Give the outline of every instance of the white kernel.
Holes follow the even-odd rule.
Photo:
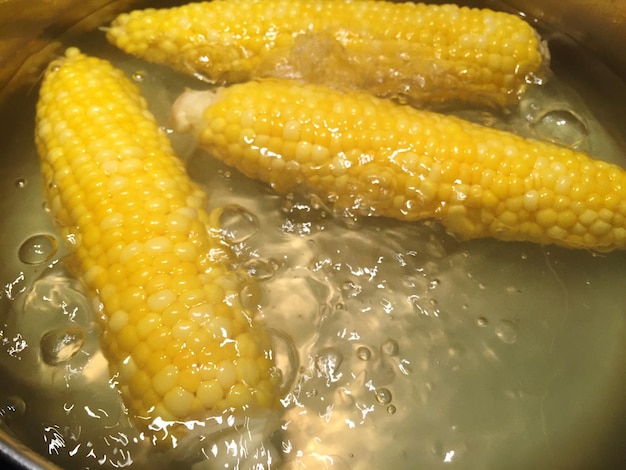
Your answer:
[[[596,236],[600,237],[605,235],[609,233],[612,228],[611,224],[601,220],[596,220],[589,228],[589,232]]]
[[[250,390],[245,384],[241,383],[237,383],[229,390],[225,398],[227,406],[239,408],[243,407],[249,404],[253,399],[252,394]]]
[[[227,339],[232,337],[233,324],[231,319],[226,317],[220,316],[215,316],[209,320],[206,326],[207,331],[211,333],[215,337],[221,339]]]
[[[146,241],[144,245],[145,251],[153,255],[165,253],[172,250],[172,243],[167,237],[161,236],[159,237],[155,237]]]
[[[128,186],[128,179],[123,176],[115,175],[110,178],[108,184],[108,191],[113,194],[117,193],[122,190]]]
[[[150,333],[160,326],[160,316],[156,313],[149,313],[142,318],[137,322],[136,327],[137,334],[139,338],[143,339],[147,338]]]
[[[283,132],[283,138],[288,141],[300,141],[300,123],[296,120],[290,120],[284,125]]]
[[[165,289],[155,293],[149,296],[147,300],[147,305],[150,310],[154,312],[162,312],[166,308],[172,304],[176,299],[176,295],[173,291]]]
[[[235,384],[237,380],[237,371],[235,365],[230,361],[225,361],[219,362],[217,369],[217,379],[224,390],[228,390],[231,386]]]
[[[579,217],[579,221],[585,226],[589,226],[595,222],[597,218],[597,213],[594,211],[589,209],[585,209]]]
[[[168,215],[167,218],[167,226],[168,230],[172,232],[185,233],[189,231],[190,225],[190,218],[183,214],[175,212]]]
[[[140,254],[144,252],[144,247],[142,243],[138,242],[132,242],[125,247],[120,254],[120,264],[124,265],[131,261],[135,257]]]
[[[198,327],[192,322],[188,320],[180,320],[172,327],[172,336],[177,339],[182,340],[186,340]]]
[[[170,206],[168,200],[164,197],[154,197],[145,202],[145,207],[149,212],[166,213],[168,212]]]
[[[163,177],[155,180],[154,183],[156,187],[163,191],[169,191],[177,188],[177,184],[175,180],[175,179],[167,177]]]
[[[105,174],[108,175],[112,175],[117,173],[119,169],[119,162],[116,160],[108,160],[101,163],[101,167]]]
[[[598,213],[598,217],[602,220],[609,223],[614,220],[614,212],[609,209],[605,208],[601,208]]]
[[[244,146],[254,144],[256,136],[256,135],[255,131],[251,128],[243,128],[241,131],[239,136],[240,144]]]
[[[556,226],[551,226],[546,232],[548,236],[549,237],[554,240],[563,240],[567,239],[567,230],[555,225]]]
[[[198,250],[195,245],[191,242],[179,242],[174,245],[174,250],[178,258],[182,261],[186,261],[193,262],[197,260],[199,255]]]
[[[134,166],[143,168],[143,163],[141,163],[141,159],[145,158],[145,150],[140,146],[126,146],[121,150],[120,154],[122,157],[122,161],[128,161],[132,159],[133,161],[132,165]],[[139,161],[139,164],[135,163]]]
[[[204,293],[203,289],[199,288],[200,289],[191,289],[184,292],[180,295],[178,300],[184,304],[187,308],[191,308],[199,305],[205,301],[206,297],[205,293]]]
[[[83,277],[83,280],[89,285],[93,283],[98,276],[102,274],[106,271],[103,267],[98,265],[94,265],[86,271]]]
[[[110,229],[122,226],[124,219],[122,214],[118,213],[113,213],[104,217],[100,223],[100,227],[103,232]]]
[[[129,158],[120,161],[118,169],[119,174],[123,175],[127,175],[134,174],[143,169],[143,163],[140,159],[134,158]]]
[[[197,323],[201,323],[212,318],[214,315],[214,306],[208,303],[204,303],[195,306],[189,309],[189,319],[190,319]]]
[[[177,385],[178,381],[178,368],[171,364],[166,366],[153,377],[152,382],[154,389],[159,395],[163,396]]]
[[[537,210],[539,205],[539,193],[535,190],[530,190],[524,194],[523,199],[523,204],[525,209],[530,212],[533,212]]]
[[[214,408],[220,400],[222,400],[224,396],[224,390],[222,386],[218,380],[212,379],[214,380],[208,380],[201,382],[198,388],[197,395],[198,398],[202,404],[204,406],[209,409]]]
[[[571,177],[568,175],[562,175],[557,178],[557,179],[555,187],[555,191],[560,194],[566,194],[570,191],[571,185]]]
[[[279,174],[284,171],[286,167],[286,163],[284,159],[279,155],[270,158],[270,171],[275,174]]]
[[[240,120],[241,126],[245,128],[254,128],[256,123],[256,109],[247,109],[242,112]],[[212,127],[217,127],[216,125]]]
[[[177,385],[168,392],[167,392],[163,398],[163,403],[168,411],[173,414],[176,418],[181,419],[187,417],[191,411],[193,404],[194,394]]]
[[[108,328],[113,332],[118,332],[122,330],[128,323],[128,313],[123,310],[118,310],[112,314],[109,319],[108,324]]]
[[[120,379],[127,382],[131,380],[133,376],[137,373],[137,367],[134,361],[130,355],[123,360],[119,362],[118,366],[118,370],[120,375]]]
[[[551,161],[550,168],[555,171],[553,172],[560,173],[564,173],[567,169],[567,167],[561,162],[557,161],[553,161],[552,163]]]
[[[311,155],[312,145],[310,142],[302,141],[297,144],[296,148],[295,159],[300,163],[305,163],[309,161]]]
[[[330,152],[326,147],[319,145],[313,145],[311,151],[311,160],[314,166],[321,165],[327,162],[330,156]]]
[[[198,217],[198,213],[197,209],[190,207],[182,207],[173,212],[173,214],[179,215],[187,217],[189,219],[194,219]]]
[[[193,194],[186,197],[186,204],[191,208],[197,209],[203,207],[204,205],[204,198],[196,194]]]

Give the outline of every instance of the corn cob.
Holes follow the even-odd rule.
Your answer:
[[[340,88],[360,88],[380,96],[407,99],[416,104],[437,103],[454,100],[501,105],[514,103],[527,87],[527,82],[533,74],[540,74],[549,56],[534,28],[516,16],[484,9],[461,8],[455,5],[432,5],[366,0],[216,0],[211,2],[194,3],[175,8],[138,10],[118,16],[107,31],[109,41],[125,51],[156,63],[167,64],[181,72],[199,75],[215,83],[221,84],[245,81],[255,77],[271,77],[299,79]]]
[[[182,164],[174,155],[168,139],[146,107],[134,84],[106,61],[84,55],[77,49],[69,48],[64,57],[53,62],[47,70],[41,89],[36,118],[36,139],[50,209],[67,238],[73,240],[75,266],[91,293],[99,297],[102,326],[102,346],[130,412],[143,423],[199,419],[219,410],[272,405],[274,391],[266,336],[257,328],[252,326],[237,297],[243,278],[228,268],[232,261],[229,251],[215,234],[217,214],[205,213],[206,194],[188,178]]]
[[[204,92],[188,91],[179,98],[173,109],[174,126],[182,131],[193,130],[202,146],[217,158],[238,169],[246,175],[269,183],[279,191],[287,191],[300,182],[334,201],[337,206],[403,220],[438,219],[453,233],[464,239],[487,237],[607,251],[626,246],[626,172],[616,165],[594,160],[585,154],[544,142],[528,140],[506,132],[484,127],[453,117],[401,105],[360,92],[344,93],[318,85],[283,80],[267,79]]]

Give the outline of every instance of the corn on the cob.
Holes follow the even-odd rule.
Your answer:
[[[334,200],[337,205],[404,220],[437,218],[452,232],[463,238],[492,237],[606,251],[626,247],[626,172],[616,165],[594,160],[585,154],[544,142],[528,140],[509,133],[481,126],[456,118],[401,105],[360,92],[344,93],[317,85],[281,80],[267,79],[204,92],[187,91],[174,106],[175,125],[181,130],[193,129],[202,146],[215,156],[249,176],[270,183],[281,192],[301,183]]]
[[[157,63],[167,64],[182,72],[199,74],[215,83],[240,82],[259,76],[299,79],[340,88],[361,88],[379,96],[407,98],[412,102],[429,103],[457,100],[503,105],[513,103],[524,90],[531,75],[539,73],[549,57],[538,35],[530,25],[514,15],[483,9],[462,8],[455,5],[432,5],[366,0],[217,0],[210,2],[194,3],[175,8],[139,10],[123,14],[114,20],[107,32],[108,40],[127,52]]]
[[[251,324],[237,297],[243,278],[228,268],[233,260],[218,236],[209,233],[216,224],[215,215],[205,213],[205,193],[187,177],[182,164],[174,155],[168,140],[147,108],[135,85],[107,62],[84,55],[71,47],[64,57],[52,63],[45,75],[37,107],[36,138],[50,208],[65,235],[73,240],[75,266],[90,291],[101,301],[102,345],[129,410],[147,424],[157,418],[165,422],[199,419],[212,412],[251,405],[270,406],[274,399],[267,336]]]

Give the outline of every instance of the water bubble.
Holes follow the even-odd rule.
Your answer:
[[[330,191],[326,197],[326,201],[330,204],[334,204],[339,200],[339,196],[338,194]]]
[[[483,317],[478,317],[476,321],[476,322],[479,327],[483,327],[487,326],[488,322],[487,318]]]
[[[380,300],[380,304],[382,307],[384,312],[388,315],[392,314],[394,307],[392,303],[392,302],[387,299],[382,299]]]
[[[250,238],[258,231],[260,224],[258,217],[247,209],[238,205],[229,205],[224,207],[219,217],[219,221],[226,239],[232,243],[240,243]]]
[[[146,76],[146,73],[147,72],[139,70],[141,71],[137,71],[132,74],[132,79],[137,82],[142,82],[145,80]]]
[[[21,261],[26,264],[40,264],[50,261],[56,253],[58,249],[58,243],[53,236],[45,234],[39,234],[31,237],[24,241],[20,247],[18,252],[18,256]]]
[[[361,293],[362,288],[359,284],[355,284],[355,283],[351,281],[347,281],[342,284],[341,288],[344,293],[349,297],[354,297]]]
[[[318,370],[328,381],[333,382],[337,381],[341,376],[339,369],[343,359],[341,352],[337,349],[332,347],[328,347],[319,351],[316,357],[316,366]]]
[[[562,145],[568,146],[574,148],[580,146],[588,135],[589,131],[586,125],[581,118],[571,111],[566,109],[548,109],[536,116],[531,123],[531,126],[540,138]]]
[[[397,410],[395,406],[391,404],[389,405],[388,405],[386,409],[387,413],[391,415],[395,414]]]
[[[86,339],[86,334],[83,328],[76,326],[72,326],[65,328],[60,328],[49,331],[41,338],[40,345],[41,356],[44,362],[50,365],[57,365],[68,361],[74,357],[82,348]]]
[[[390,403],[392,399],[392,395],[390,391],[386,388],[378,388],[375,392],[375,396],[377,401],[381,404],[386,405]]]
[[[252,258],[243,264],[243,268],[247,271],[248,275],[253,278],[261,281],[271,279],[274,275],[276,270],[280,267],[279,263],[275,260],[268,260],[261,258]]]
[[[272,328],[270,331],[272,345],[275,361],[275,365],[273,373],[274,377],[280,385],[279,389],[281,393],[287,393],[291,388],[295,380],[300,367],[298,353],[296,347],[292,338],[286,334]]]
[[[390,338],[383,342],[381,346],[381,351],[386,355],[391,356],[395,356],[398,354],[399,350],[399,346],[397,342],[393,339]]]
[[[263,303],[263,293],[261,287],[256,283],[252,282],[244,285],[241,289],[239,294],[242,307],[246,310],[250,312],[256,312]]]
[[[429,286],[428,287],[430,290],[435,289],[440,285],[441,281],[438,279],[433,279],[429,282]]]
[[[516,342],[518,334],[516,326],[512,322],[505,320],[503,320],[496,326],[495,331],[496,336],[503,342],[507,344],[512,344]]]
[[[358,230],[361,226],[361,220],[360,216],[348,208],[334,207],[333,209],[333,213],[337,219],[346,229],[351,230]]]
[[[359,359],[363,361],[367,361],[371,359],[372,354],[370,349],[364,346],[362,346],[357,349],[356,354]]]
[[[28,184],[28,183],[27,179],[23,178],[18,178],[15,182],[15,186],[20,189],[21,189],[25,188]]]
[[[25,411],[26,407],[24,400],[19,397],[14,396],[10,396],[0,400],[0,422],[7,421],[23,415]]]

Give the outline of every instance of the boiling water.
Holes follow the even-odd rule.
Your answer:
[[[191,174],[209,191],[212,207],[226,206],[223,228],[244,269],[258,281],[259,289],[241,292],[244,299],[273,331],[279,363],[288,384],[280,414],[251,416],[241,424],[228,415],[211,418],[174,449],[161,450],[133,427],[109,378],[90,304],[79,282],[67,274],[62,261],[67,254],[42,201],[36,154],[32,142],[35,90],[16,107],[6,107],[2,209],[3,291],[0,295],[0,421],[5,430],[62,467],[207,468],[334,468],[338,469],[401,468],[579,468],[595,456],[622,415],[624,371],[625,254],[602,255],[520,243],[503,243],[492,240],[458,242],[435,223],[407,223],[335,213],[330,205],[304,190],[284,196],[247,179],[197,150],[187,137],[171,135]],[[610,99],[600,98],[592,81],[571,78],[571,64],[561,64],[557,53],[554,78],[531,91],[517,109],[505,115],[484,111],[455,110],[459,115],[488,124],[582,149],[607,160],[624,163],[619,135],[611,133],[611,119],[617,120]],[[172,101],[185,86],[203,85],[123,55],[104,44],[100,32],[79,41],[72,41],[86,52],[108,58],[135,79],[164,125]]]

